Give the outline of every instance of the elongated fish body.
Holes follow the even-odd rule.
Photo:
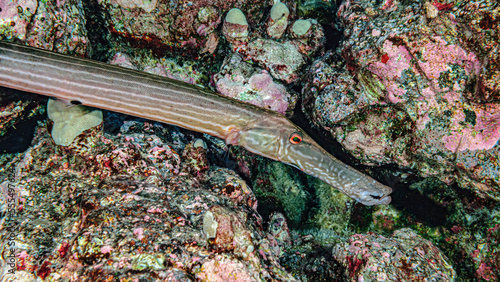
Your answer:
[[[222,96],[202,88],[182,82],[142,72],[94,61],[0,41],[0,85],[6,87],[77,102],[85,105],[175,125],[188,129],[209,134],[225,140],[227,144],[239,145],[254,153],[294,166],[301,170],[326,182],[350,197],[366,205],[388,204],[391,200],[391,188],[356,170],[330,155],[302,130],[280,114],[246,103]]]

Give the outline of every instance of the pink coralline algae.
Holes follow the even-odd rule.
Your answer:
[[[347,276],[350,277],[350,281],[417,281],[424,278],[429,280],[444,281],[453,281],[455,278],[455,272],[445,257],[438,248],[429,241],[424,239],[410,229],[401,229],[394,232],[392,236],[388,238],[379,235],[361,234],[352,235],[347,242],[337,244],[333,249],[333,256],[345,266]]]
[[[405,102],[409,97],[401,97],[408,91],[398,86],[397,81],[404,81],[403,72],[406,70],[417,67],[429,81],[431,89],[442,89],[443,94],[452,91],[458,91],[453,84],[443,87],[439,80],[441,74],[446,75],[451,65],[457,65],[462,66],[465,76],[471,76],[476,75],[480,69],[480,63],[475,54],[467,52],[457,45],[451,45],[442,38],[438,36],[431,36],[420,41],[406,43],[402,45],[393,44],[390,39],[386,39],[383,44],[381,50],[383,54],[380,60],[372,63],[368,63],[368,69],[382,79],[382,81],[387,90],[386,100],[393,103]],[[414,66],[410,61],[416,56],[418,64]],[[444,94],[444,97],[458,95],[453,93]],[[463,82],[457,81],[457,86]]]
[[[206,281],[223,282],[228,281],[235,282],[239,281],[252,282],[262,281],[259,278],[259,274],[241,262],[220,255],[216,255],[215,258],[207,261],[202,265],[200,273],[198,273],[196,277],[201,281]]]
[[[382,49],[385,53],[379,62],[375,62],[369,65],[368,68],[372,73],[384,78],[382,81],[384,84],[387,91],[387,100],[393,103],[401,102],[402,100],[400,96],[402,96],[408,91],[397,88],[389,82],[391,81],[400,79],[402,75],[402,72],[410,67],[410,63],[411,57],[405,47],[393,45],[390,41],[385,41]]]
[[[268,233],[264,231],[262,218],[256,211],[256,199],[244,181],[233,173],[213,168],[205,177],[194,177],[180,171],[184,165],[170,145],[157,136],[168,131],[160,125],[152,125],[146,122],[127,121],[121,126],[119,135],[102,134],[100,143],[83,155],[67,154],[55,147],[44,124],[38,128],[32,147],[2,168],[0,188],[14,187],[18,208],[12,222],[16,229],[1,228],[0,239],[7,240],[12,232],[20,235],[16,238],[17,268],[15,273],[2,277],[8,280],[21,277],[27,281],[43,279],[84,280],[112,280],[191,281],[194,277],[201,281],[255,281],[268,280],[297,281],[279,263],[279,258],[271,253],[262,258],[258,249],[269,245]],[[203,231],[203,215],[210,211],[218,225],[215,238],[207,238]],[[1,196],[0,204],[6,207],[8,198]],[[8,267],[3,263],[2,272]]]
[[[498,61],[498,40],[493,39],[499,32],[492,15],[500,11],[491,1],[463,2],[453,4],[448,8],[443,8],[434,2],[410,1],[404,5],[395,1],[387,1],[378,4],[356,0],[345,1],[339,8],[338,15],[344,29],[345,38],[338,53],[323,57],[310,66],[303,93],[304,107],[314,123],[330,131],[339,142],[366,164],[384,164],[395,163],[405,168],[413,167],[422,176],[435,176],[448,183],[455,181],[462,187],[472,189],[482,195],[500,199],[500,179],[492,173],[477,173],[477,167],[482,166],[488,171],[500,170],[497,160],[500,135],[500,105],[496,99],[500,90],[498,77],[500,73]],[[380,117],[380,111],[386,111],[385,119]],[[375,133],[368,128],[377,128],[380,132]],[[485,158],[481,156],[490,154],[494,158]]]
[[[26,38],[27,29],[30,22],[28,20],[36,10],[38,6],[37,0],[28,1],[10,0],[1,0],[0,3],[1,10],[0,11],[0,26],[1,30],[0,35],[4,38],[16,38],[22,40]]]
[[[112,33],[143,46],[148,46],[163,54],[166,50],[179,51],[185,55],[202,50],[213,50],[214,36],[219,25],[222,21],[222,15],[232,8],[239,8],[248,15],[247,19],[250,24],[254,24],[262,16],[263,10],[259,8],[266,3],[263,1],[196,1],[179,0],[173,1],[158,1],[100,0],[100,4],[109,15],[109,23]]]
[[[85,25],[86,21],[81,2],[72,0],[60,1],[37,1],[33,0],[23,1],[18,1],[0,0],[0,39],[5,38],[11,40],[20,40],[28,45],[58,52],[82,55],[86,55],[91,52],[87,35],[87,31]]]
[[[498,243],[499,238],[500,240],[500,225],[497,224],[493,227],[488,229],[487,233],[487,237],[483,239],[481,244],[472,253],[472,257],[475,265],[476,271],[476,277],[483,280],[488,281],[497,281],[500,277],[500,273],[499,269],[500,265],[500,249]]]
[[[230,199],[234,204],[239,205],[244,205],[254,210],[257,210],[257,200],[251,188],[239,177],[232,171],[227,169],[219,168],[217,169],[213,169],[209,171],[208,180],[213,191],[225,196]]]
[[[246,48],[239,52],[244,55],[245,60],[250,59],[267,70],[276,78],[284,81],[288,83],[295,81],[299,78],[299,71],[305,64],[305,58],[291,42],[280,43],[273,40],[263,39],[256,39],[256,40],[249,42]]]
[[[202,84],[202,74],[196,70],[193,66],[188,63],[184,63],[182,66],[178,65],[174,60],[160,59],[153,57],[151,53],[145,52],[141,52],[140,50],[136,50],[136,57],[132,57],[122,53],[116,53],[109,62],[111,64],[142,71],[157,75],[162,76],[192,84]]]
[[[289,18],[295,17],[295,10],[289,11],[286,3],[276,2],[271,10],[271,15],[263,26],[252,26],[252,22],[247,23],[244,12],[238,9],[233,9],[228,12],[222,28],[223,35],[230,44],[233,54],[227,57],[221,70],[214,78],[217,89],[221,94],[276,111],[283,113],[293,108],[295,98],[291,98],[284,86],[274,81],[279,80],[286,84],[297,82],[301,76],[301,72],[305,66],[308,59],[322,50],[326,41],[322,26],[314,20],[299,20],[296,28],[287,28]],[[264,70],[257,70],[250,64],[252,62]]]
[[[219,73],[214,76],[218,92],[226,96],[250,103],[260,107],[267,108],[284,114],[286,112],[293,109],[295,100],[288,92],[284,86],[274,81],[271,76],[267,71],[256,68],[243,61],[239,55],[235,54],[228,60],[224,64]]]
[[[500,137],[500,104],[486,104],[473,107],[469,110],[460,110],[455,112],[452,118],[453,122],[450,127],[451,135],[443,137],[443,140],[447,149],[455,152],[468,150],[472,151],[481,150],[489,150],[496,146]],[[471,124],[467,121],[470,119],[469,115],[475,115],[475,124]]]
[[[237,53],[243,56],[245,61],[250,60],[261,67],[265,69],[276,79],[281,80],[288,84],[295,82],[300,78],[301,74],[300,72],[304,67],[308,59],[321,50],[326,42],[323,28],[314,20],[299,20],[294,23],[300,23],[287,29],[288,19],[295,16],[294,11],[290,12],[286,4],[280,2],[276,2],[271,9],[271,14],[263,28],[255,27],[254,32],[247,32],[247,25],[244,17],[238,13],[239,24],[232,29],[225,22],[223,28],[223,33],[227,41],[231,43],[232,50]],[[240,38],[234,35],[244,33],[244,37]],[[264,34],[267,34],[269,38],[265,38]]]

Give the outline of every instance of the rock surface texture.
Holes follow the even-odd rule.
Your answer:
[[[448,183],[456,182],[461,187],[474,190],[478,195],[500,200],[499,155],[500,123],[499,82],[500,65],[498,61],[498,37],[500,30],[494,15],[499,15],[500,9],[495,1],[447,1],[448,3],[417,1],[384,1],[380,2],[349,0],[340,5],[338,16],[345,29],[339,57],[331,56],[319,59],[309,67],[307,83],[303,91],[304,108],[313,122],[317,125],[327,129],[346,149],[366,164],[396,164],[403,168],[413,168],[421,177],[435,176]]]

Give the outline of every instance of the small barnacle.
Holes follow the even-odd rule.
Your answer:
[[[278,39],[282,36],[285,31],[288,24],[289,11],[287,7],[284,3],[278,2],[273,5],[270,16],[267,22],[267,33],[271,38]]]
[[[193,144],[193,147],[196,148],[201,147],[206,150],[207,150],[208,147],[207,146],[206,142],[202,139],[196,139]]]
[[[236,44],[247,40],[249,27],[245,16],[241,10],[236,8],[232,8],[227,14],[224,21],[222,30],[224,36],[229,43]]]
[[[426,17],[430,19],[436,18],[438,16],[439,10],[437,7],[429,2],[426,2],[424,5],[424,6],[426,13]]]
[[[299,37],[307,33],[311,27],[312,26],[310,21],[308,20],[297,20],[293,25],[292,29],[293,33]]]
[[[217,232],[218,224],[214,217],[213,213],[209,211],[207,211],[204,216],[203,219],[203,231],[206,235],[208,240],[209,239],[214,239],[216,236]]]

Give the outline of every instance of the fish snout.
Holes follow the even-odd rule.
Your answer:
[[[389,195],[390,192],[386,193],[387,194],[381,193],[375,193],[371,191],[361,191],[354,197],[353,198],[359,202],[363,204],[368,206],[377,205],[386,205],[390,203],[392,199]]]

